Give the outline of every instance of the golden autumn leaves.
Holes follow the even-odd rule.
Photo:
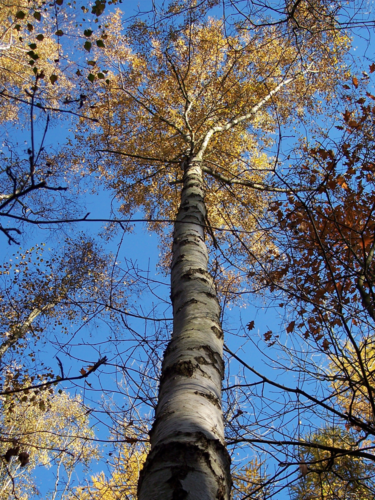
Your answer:
[[[229,233],[234,226],[243,230],[246,243],[257,255],[273,243],[265,237],[253,237],[271,196],[259,191],[267,179],[272,184],[274,166],[266,152],[273,142],[269,137],[276,129],[280,120],[288,122],[298,107],[299,118],[317,107],[313,97],[316,91],[328,92],[333,59],[337,60],[347,48],[348,40],[337,32],[326,33],[317,44],[318,35],[297,48],[290,39],[281,41],[281,33],[275,28],[250,32],[242,28],[227,37],[222,21],[210,19],[188,24],[179,30],[163,31],[162,27],[154,30],[136,22],[127,31],[123,29],[121,15],[118,11],[106,21],[112,28],[106,33],[105,48],[92,50],[95,68],[106,68],[106,82],[97,78],[89,90],[93,116],[100,130],[82,121],[77,138],[85,152],[90,143],[90,168],[116,193],[124,215],[131,215],[141,208],[150,220],[150,227],[162,234],[161,220],[172,221],[177,211],[182,177],[181,165],[185,155],[199,155],[204,174],[208,223],[218,244],[230,245],[233,259],[237,259],[243,251]],[[79,154],[72,153],[72,161],[79,163]],[[299,106],[302,94],[305,105],[303,113]],[[164,241],[163,248],[169,247]]]

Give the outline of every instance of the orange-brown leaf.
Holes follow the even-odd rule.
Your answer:
[[[293,322],[289,323],[288,327],[286,328],[286,332],[288,333],[292,333],[294,329],[295,325],[295,321],[291,321]]]

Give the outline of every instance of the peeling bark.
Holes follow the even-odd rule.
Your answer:
[[[158,401],[154,424],[150,433],[151,450],[141,472],[138,489],[138,500],[229,500],[231,484],[230,469],[230,458],[225,446],[221,401],[221,385],[224,374],[223,351],[223,336],[220,321],[220,309],[213,280],[207,269],[208,254],[204,239],[204,230],[206,213],[202,180],[202,169],[199,161],[191,160],[185,164],[184,181],[180,206],[175,225],[171,279],[171,292],[174,322],[172,338],[164,354]]]

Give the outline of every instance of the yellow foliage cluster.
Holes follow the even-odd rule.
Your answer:
[[[95,68],[107,68],[106,77],[98,76],[91,88],[92,116],[98,120],[98,125],[82,123],[77,135],[82,147],[72,152],[73,161],[81,165],[82,150],[93,152],[91,167],[116,194],[123,214],[128,217],[141,209],[150,220],[150,229],[163,233],[165,226],[160,225],[160,220],[174,221],[179,204],[183,161],[186,156],[199,158],[203,169],[206,195],[207,219],[217,242],[230,248],[233,258],[241,256],[246,245],[254,255],[261,255],[272,243],[265,234],[260,238],[259,223],[269,202],[270,194],[260,190],[267,181],[273,181],[273,159],[266,154],[270,144],[270,133],[274,132],[280,122],[287,122],[297,109],[300,117],[307,115],[319,106],[314,94],[328,92],[332,80],[341,69],[331,63],[338,60],[347,48],[348,39],[333,29],[309,38],[305,45],[295,45],[293,37],[287,40],[277,28],[247,30],[243,28],[227,37],[222,20],[208,20],[188,24],[182,29],[173,31],[153,30],[139,21],[125,31],[121,19],[121,13],[117,12],[106,19],[105,48],[94,51]],[[243,247],[229,234],[233,227],[242,230]],[[170,248],[167,238],[161,243],[164,252]]]
[[[336,453],[320,448],[313,448],[301,446],[301,472],[306,467],[304,475],[297,484],[291,486],[291,500],[373,500],[374,485],[373,479],[374,473],[372,464],[366,463],[362,458],[354,456],[349,453]],[[324,446],[347,450],[355,450],[357,446],[355,439],[348,433],[338,428],[325,428],[309,437],[309,442]]]
[[[342,350],[340,357],[334,357],[331,364],[331,371],[333,380],[332,386],[335,391],[337,401],[344,412],[351,416],[358,418],[361,421],[366,421],[373,422],[375,415],[374,393],[375,379],[375,347],[374,338],[370,338],[363,340],[360,344],[354,345],[348,343]]]
[[[91,484],[86,487],[80,487],[74,493],[74,498],[81,500],[121,500],[125,498],[131,500],[137,500],[137,486],[140,471],[147,456],[147,446],[140,446],[135,437],[133,438],[128,438],[128,442],[122,443],[121,449],[112,466],[113,470],[109,479],[103,472],[91,478]]]
[[[2,458],[0,462],[0,498],[4,500],[16,498],[26,500],[38,491],[33,476],[33,471],[37,466],[49,467],[55,464],[62,474],[64,469],[67,482],[77,464],[88,465],[90,461],[99,457],[96,447],[90,439],[94,436],[94,432],[89,423],[88,413],[80,397],[71,397],[66,392],[54,393],[52,389],[43,391],[31,390],[21,393],[2,397],[0,418],[1,428],[0,451]]]
[[[35,100],[34,104],[49,104],[49,106],[57,105],[61,93],[69,91],[72,87],[72,83],[65,76],[59,63],[62,56],[62,49],[55,35],[58,30],[52,11],[46,8],[43,0],[35,0],[31,1],[21,0],[14,2],[7,0],[0,0],[0,80],[1,92],[0,121],[19,121],[19,112],[21,103],[26,100],[30,102],[31,95],[34,93]]]
[[[255,500],[263,498],[267,493],[267,489],[263,486],[267,480],[267,476],[262,470],[262,464],[256,457],[247,463],[247,465],[239,470],[234,470],[232,474],[233,482],[233,493],[232,498],[234,499],[248,498]]]

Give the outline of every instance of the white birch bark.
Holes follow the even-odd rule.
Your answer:
[[[184,181],[179,212],[175,223],[171,280],[171,294],[174,322],[172,338],[164,354],[158,401],[154,424],[150,433],[151,450],[141,473],[138,489],[138,500],[229,500],[231,484],[230,467],[230,457],[225,447],[223,422],[221,406],[221,386],[224,373],[223,352],[223,334],[220,322],[220,309],[212,277],[208,272],[208,254],[204,239],[205,209],[201,166],[199,161],[190,160],[185,166]]]
[[[7,334],[7,339],[2,342],[0,346],[0,365],[3,357],[10,347],[16,344],[19,340],[24,338],[30,329],[33,322],[39,315],[48,310],[54,308],[57,304],[53,303],[47,305],[40,308],[36,308],[32,311],[24,322],[14,326],[11,329]]]

